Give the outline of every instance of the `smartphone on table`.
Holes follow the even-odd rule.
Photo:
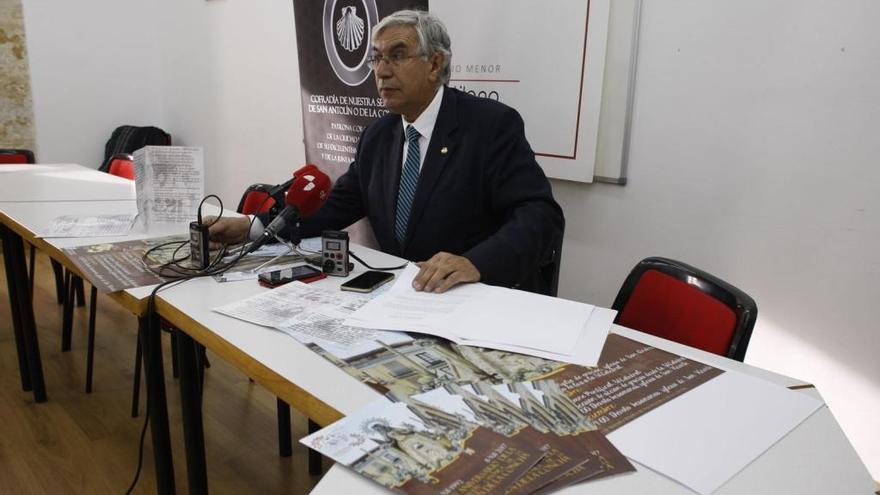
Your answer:
[[[297,280],[302,281],[306,283],[326,277],[321,271],[311,266],[306,265],[302,265],[263,273],[259,274],[258,279],[260,284],[272,288]]]
[[[352,291],[366,293],[371,292],[380,286],[394,278],[394,274],[389,272],[375,271],[367,271],[340,285],[341,290]]]

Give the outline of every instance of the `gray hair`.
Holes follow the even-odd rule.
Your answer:
[[[373,29],[373,38],[386,28],[393,26],[413,26],[418,36],[420,52],[423,57],[429,57],[436,53],[443,55],[443,61],[440,73],[440,83],[444,85],[448,83],[451,75],[450,63],[451,59],[451,41],[445,26],[441,20],[429,12],[417,10],[400,10],[383,18]]]

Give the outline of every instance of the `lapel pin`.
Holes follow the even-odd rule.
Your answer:
[[[446,155],[448,152],[448,148],[446,147],[442,147],[444,148],[441,148],[440,152],[442,155]]]

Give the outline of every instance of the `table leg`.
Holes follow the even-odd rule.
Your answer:
[[[72,331],[74,315],[75,293],[74,288],[74,280],[75,276],[67,270],[64,278],[65,288],[65,292],[66,300],[64,301],[63,308],[61,348],[62,352],[70,351],[72,343]]]
[[[33,389],[35,402],[41,403],[47,400],[44,378],[41,362],[32,302],[30,292],[23,240],[19,235],[4,226],[0,226],[2,233],[3,253],[10,299],[22,384],[24,390]]]
[[[322,474],[322,455],[317,451],[310,449],[308,451],[308,471],[310,475],[318,475]],[[308,418],[308,433],[311,434],[316,432],[321,429],[320,425]]]
[[[87,353],[87,360],[86,389],[86,393],[91,393],[92,389],[94,362],[94,354],[97,300],[97,288],[92,284],[90,295],[89,318]]]
[[[292,454],[292,440],[290,406],[280,398],[276,398],[277,421],[279,448],[279,457],[290,457]]]
[[[179,383],[187,466],[188,485],[190,494],[208,494],[202,410],[202,393],[199,374],[197,354],[199,351],[195,342],[191,337],[179,329],[175,329],[174,336],[178,340],[177,351],[179,366]]]
[[[57,303],[62,305],[65,300],[63,279],[64,277],[64,270],[61,264],[57,261],[51,258],[50,260],[53,270],[55,278],[56,291]]]
[[[138,319],[138,331],[144,358],[148,408],[155,467],[157,490],[159,494],[175,494],[175,485],[165,384],[161,344],[161,332],[158,325],[158,318],[143,316]]]

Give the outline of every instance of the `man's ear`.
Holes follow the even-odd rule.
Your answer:
[[[440,74],[443,64],[445,58],[443,54],[436,52],[431,56],[429,60],[431,64],[431,68],[430,72],[432,81],[436,81],[440,79]]]

